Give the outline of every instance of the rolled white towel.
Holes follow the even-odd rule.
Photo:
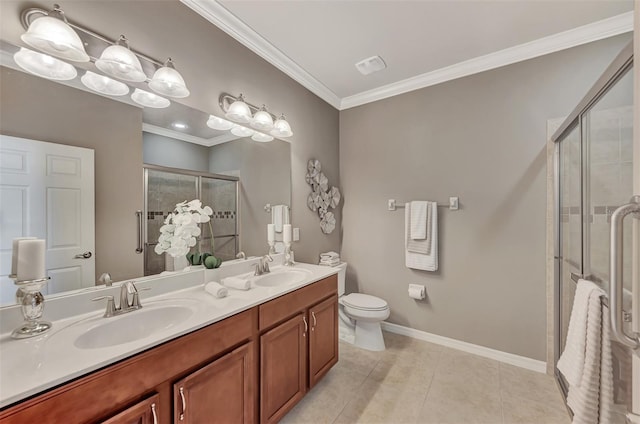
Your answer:
[[[250,280],[236,277],[226,277],[221,280],[221,282],[224,286],[235,289],[242,290],[248,290],[251,288],[251,284]]]
[[[228,289],[220,284],[220,283],[213,281],[211,281],[205,285],[205,291],[209,293],[218,298],[223,298],[227,296],[228,294]]]

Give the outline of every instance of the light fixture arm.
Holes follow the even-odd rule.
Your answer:
[[[67,25],[68,25],[78,32],[82,39],[87,37],[98,40],[103,43],[109,45],[117,45],[120,40],[112,40],[102,35],[81,26],[68,20],[64,12],[59,5],[54,4],[54,8],[51,12],[38,7],[24,9],[21,13],[20,20],[24,29],[27,30],[29,26],[34,20],[43,16],[48,16],[53,12],[55,12],[61,16]],[[158,68],[164,66],[164,62],[157,60],[133,50],[130,49],[135,55]],[[94,57],[91,61],[95,61]]]
[[[275,121],[278,117],[269,111],[267,110],[265,106],[259,107],[246,101],[246,100],[242,94],[236,97],[225,92],[220,94],[219,101],[219,105],[223,112],[227,112],[230,105],[234,102],[242,97],[243,102],[248,106],[254,115],[257,111],[263,110],[267,112],[272,118]]]

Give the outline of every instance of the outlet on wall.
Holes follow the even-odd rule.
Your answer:
[[[293,236],[292,234],[293,241],[299,241],[300,239],[300,229],[298,228],[293,228]]]

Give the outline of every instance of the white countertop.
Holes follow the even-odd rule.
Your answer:
[[[52,330],[41,336],[29,339],[17,340],[11,338],[10,333],[0,334],[0,409],[30,396],[136,354],[150,348],[219,321],[339,272],[337,268],[305,264],[297,264],[292,268],[278,266],[271,269],[274,274],[289,269],[307,270],[309,276],[301,282],[273,287],[260,287],[252,283],[251,289],[246,291],[230,289],[227,297],[219,299],[204,291],[204,281],[221,276],[210,270],[191,273],[196,281],[189,287],[154,296],[155,288],[148,292],[139,292],[143,309],[111,318],[103,318],[105,301],[99,302],[101,310],[54,320]],[[129,342],[101,348],[79,348],[73,342],[87,330],[108,320],[116,320],[126,317],[134,318],[136,313],[159,307],[163,305],[187,305],[193,313],[186,320],[155,332],[149,336]],[[144,282],[136,282],[138,288],[145,285],[154,287],[154,279],[145,279]],[[245,266],[241,277],[250,278]],[[88,301],[84,295],[82,302]],[[229,275],[229,269],[224,274]]]

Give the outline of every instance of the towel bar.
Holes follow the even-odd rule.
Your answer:
[[[459,210],[459,197],[449,197],[449,203],[437,203],[437,207],[447,207],[451,210]],[[388,210],[393,211],[399,208],[405,208],[405,202],[399,202],[394,199],[388,199]]]
[[[579,279],[584,279],[593,281],[593,277],[589,275],[583,276],[585,275],[577,274],[572,272],[570,275],[571,280],[577,283]],[[623,322],[632,322],[632,314],[629,312],[623,309]],[[609,308],[609,298],[603,295],[601,298],[602,304],[608,308]]]

